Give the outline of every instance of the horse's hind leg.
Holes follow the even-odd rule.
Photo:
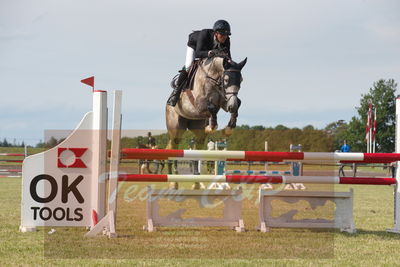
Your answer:
[[[181,140],[181,138],[183,134],[184,131],[180,130],[172,129],[174,130],[168,130],[169,136],[169,140],[166,149],[177,149]],[[178,174],[178,165],[177,160],[168,160],[167,163],[167,168],[168,174]]]
[[[167,144],[167,149],[177,149],[182,138],[183,133],[187,130],[187,120],[178,115],[175,111],[173,107],[166,105],[166,123],[168,131],[169,137],[168,146]],[[177,167],[177,161],[168,161],[168,174],[178,174]],[[170,188],[178,189],[178,183],[172,182],[170,184]]]
[[[167,146],[167,149],[177,149],[181,141],[184,130],[172,130],[174,131],[169,131],[169,137],[170,139]],[[178,174],[178,161],[176,160],[168,160],[167,167],[168,165],[168,174]],[[170,189],[174,189],[178,190],[179,186],[177,182],[171,182],[169,187]]]
[[[205,148],[205,140],[207,136],[207,135],[204,130],[204,128],[206,124],[206,120],[200,120],[196,121],[191,121],[189,125],[189,129],[194,133],[195,137],[196,149],[201,150]],[[194,161],[194,170],[196,174],[201,174],[201,165],[199,161]],[[195,182],[192,187],[192,189],[204,189],[205,187],[203,183],[199,182]]]

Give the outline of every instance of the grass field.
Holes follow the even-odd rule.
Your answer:
[[[252,266],[256,265],[291,266],[400,266],[398,259],[400,244],[400,235],[386,233],[385,229],[393,227],[393,188],[388,186],[353,186],[355,197],[355,222],[358,232],[352,235],[330,230],[284,229],[273,229],[268,233],[261,233],[254,230],[258,223],[257,187],[250,185],[244,186],[246,197],[243,206],[243,215],[247,231],[240,234],[226,228],[160,228],[157,232],[149,233],[142,230],[145,220],[145,185],[125,183],[120,189],[118,207],[117,226],[118,238],[109,240],[104,237],[84,238],[85,228],[56,228],[56,233],[48,234],[51,228],[41,228],[35,233],[18,233],[20,215],[20,194],[21,180],[17,178],[1,178],[0,183],[0,266],[26,265],[63,266],[67,265],[88,266],[108,265],[173,266]],[[202,211],[196,209],[195,203],[189,203],[191,215],[216,216],[222,210],[218,208]],[[167,204],[166,212],[178,207],[174,202]],[[348,191],[349,186],[336,186],[336,191]]]
[[[343,185],[326,187],[322,190],[348,191],[350,187],[354,189],[354,210],[355,222],[358,232],[352,235],[334,230],[286,229],[273,229],[268,233],[261,233],[255,230],[258,225],[258,185],[244,185],[243,217],[247,232],[237,233],[227,228],[158,228],[158,232],[150,233],[141,230],[146,221],[146,184],[122,183],[118,197],[117,231],[119,237],[111,240],[101,236],[94,238],[84,238],[85,228],[55,228],[56,232],[49,234],[51,228],[40,228],[34,233],[18,233],[20,221],[20,200],[21,178],[0,178],[0,266],[104,266],[113,265],[130,266],[134,265],[147,266],[268,266],[399,266],[400,235],[386,233],[385,229],[393,227],[393,188],[389,186],[349,186]],[[211,209],[199,209],[196,202],[188,201],[179,204],[164,200],[160,214],[166,214],[179,208],[188,208],[188,217],[201,217],[222,215],[222,206]],[[298,203],[304,210],[304,215],[331,219],[334,211],[334,205],[312,211],[303,203]],[[333,175],[338,173],[331,167],[317,166],[305,166],[306,175],[311,175],[321,172],[327,172]],[[361,172],[377,173],[375,175],[386,176],[380,168],[360,168]],[[128,172],[137,171],[137,167],[125,163],[120,166]],[[279,213],[287,212],[285,203],[280,203]],[[269,166],[274,170],[286,170],[281,166]],[[230,166],[230,169],[247,169],[243,166]],[[1,151],[8,152],[20,153],[21,149]],[[158,188],[166,188],[167,184],[157,184]],[[264,168],[260,166],[251,166],[254,170]],[[183,184],[188,189],[192,184]]]

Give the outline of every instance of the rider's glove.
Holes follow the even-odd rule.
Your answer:
[[[208,57],[213,57],[215,56],[224,57],[228,56],[227,49],[225,48],[221,48],[223,49],[218,49],[210,50],[208,53]]]
[[[208,57],[213,57],[218,54],[219,51],[216,49],[208,51]]]

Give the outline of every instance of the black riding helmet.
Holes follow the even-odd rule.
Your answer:
[[[219,20],[214,23],[213,30],[216,32],[218,32],[225,35],[231,35],[231,31],[230,24],[225,20]]]

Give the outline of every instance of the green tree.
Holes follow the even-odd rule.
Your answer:
[[[256,126],[252,126],[251,129],[254,130],[265,130],[265,127],[261,125],[254,125]]]
[[[306,125],[308,126],[303,127],[303,130],[310,130],[310,131],[315,129],[314,126],[310,125]]]
[[[276,130],[285,130],[289,129],[289,128],[283,125],[280,124],[276,126],[275,129]]]
[[[338,150],[342,145],[344,140],[347,140],[347,134],[349,127],[348,123],[347,123],[343,120],[338,120],[338,121],[330,123],[325,128],[326,133],[333,138],[333,145],[336,150]]]
[[[36,148],[45,148],[45,144],[44,141],[43,143],[41,139],[36,145]]]
[[[368,94],[362,95],[360,102],[360,106],[356,107],[359,117],[354,116],[349,123],[347,133],[345,137],[352,149],[352,151],[366,151],[365,129],[367,118],[367,114],[369,107],[369,102],[371,101],[373,106],[376,110],[377,115],[376,124],[377,128],[376,137],[376,152],[385,152],[389,153],[394,151],[395,133],[395,95],[397,84],[393,79],[387,80],[382,79],[374,83]]]
[[[46,144],[45,146],[48,148],[51,148],[56,146],[59,142],[56,138],[52,136]]]
[[[6,138],[5,137],[1,145],[3,147],[7,147],[11,146],[10,142],[9,144]]]
[[[241,130],[249,130],[250,128],[250,126],[248,125],[240,125],[239,127],[238,125],[236,129]]]

